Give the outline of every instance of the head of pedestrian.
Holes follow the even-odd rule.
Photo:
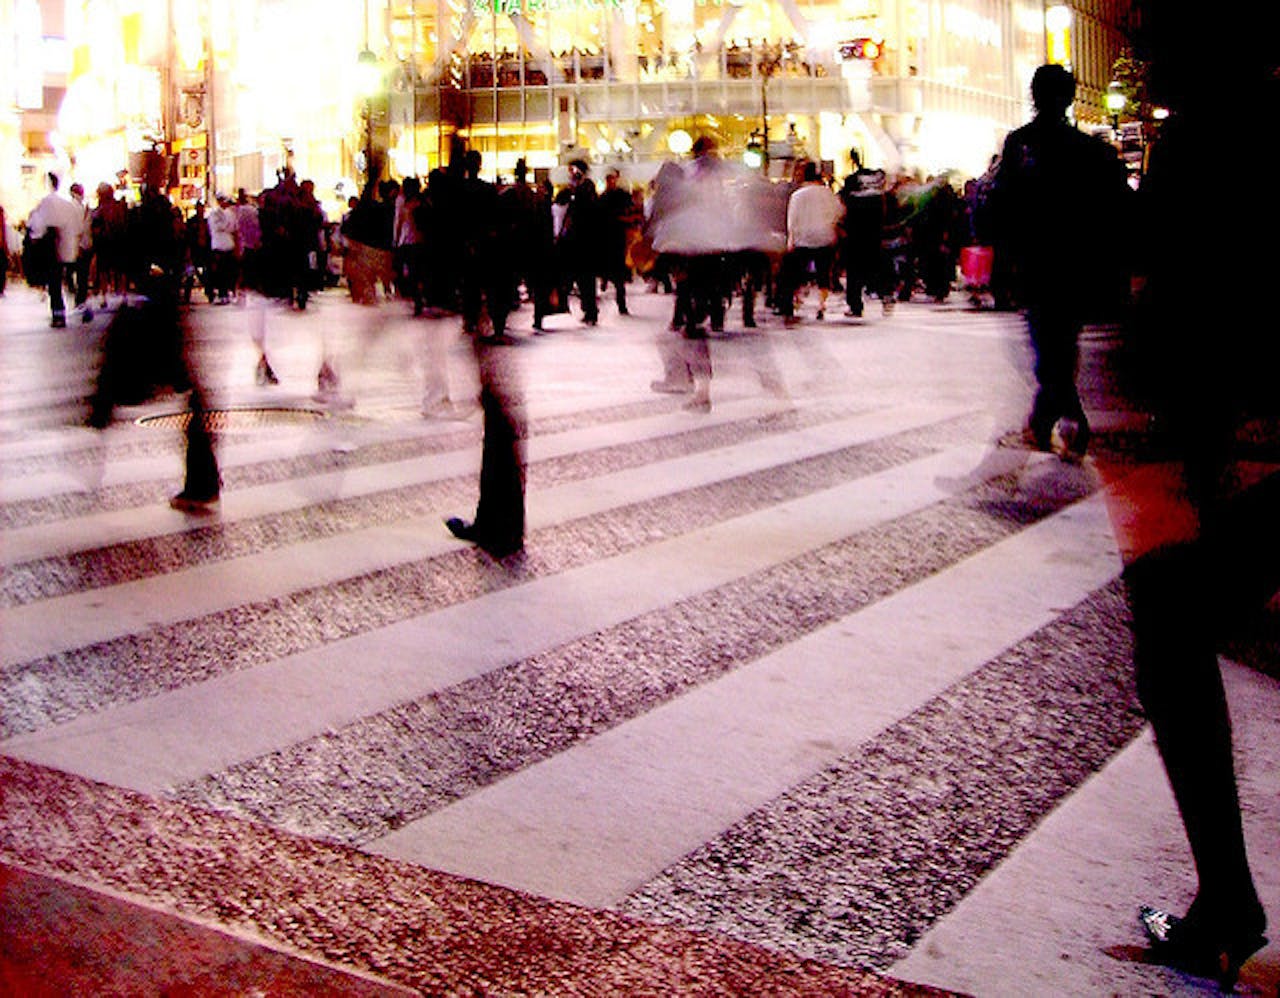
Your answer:
[[[46,176],[48,185],[52,191],[58,191],[60,184],[60,179],[56,173],[49,171]]]
[[[522,157],[516,161],[514,172],[514,178],[519,183],[523,183],[527,176],[527,161]]]
[[[692,155],[696,159],[700,159],[711,156],[716,156],[718,149],[718,145],[713,137],[706,135],[701,135],[694,142],[691,148]]]
[[[612,189],[617,187],[620,180],[620,171],[615,167],[608,169],[605,175],[606,188]]]
[[[1037,115],[1062,116],[1071,105],[1075,97],[1076,81],[1071,72],[1061,65],[1053,64],[1046,64],[1037,68],[1033,75],[1031,85],[1031,96]]]

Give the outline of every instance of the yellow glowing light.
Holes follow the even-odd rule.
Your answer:
[[[1062,32],[1069,31],[1072,25],[1072,11],[1066,4],[1059,4],[1046,8],[1044,15],[1045,30],[1053,32]]]
[[[682,129],[676,129],[669,134],[667,142],[668,148],[674,155],[684,155],[691,151],[693,142],[692,138],[686,130]]]

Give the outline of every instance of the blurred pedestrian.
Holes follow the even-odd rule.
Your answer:
[[[631,276],[627,260],[628,239],[639,221],[639,213],[631,192],[620,186],[620,171],[614,166],[605,173],[605,188],[599,198],[599,234],[601,242],[600,264],[602,293],[610,283],[615,287],[618,314],[628,315],[626,289]]]
[[[82,184],[76,182],[69,185],[69,194],[80,215],[78,226],[79,234],[76,259],[70,270],[69,276],[73,291],[75,308],[81,313],[84,323],[92,320],[93,314],[88,302],[94,252],[91,224],[91,210],[85,202],[85,192]]]
[[[9,263],[8,240],[8,225],[4,207],[0,204],[0,296],[4,295],[7,285]]]
[[[864,311],[864,293],[873,290],[883,291],[882,283],[878,281],[880,270],[879,262],[882,230],[885,214],[884,171],[865,169],[856,150],[851,150],[852,171],[846,178],[840,195],[844,211],[842,230],[842,252],[845,274],[846,316],[861,317]]]
[[[497,343],[509,342],[506,332],[506,322],[511,306],[511,274],[506,249],[496,245],[500,222],[498,193],[494,185],[480,178],[481,156],[477,150],[468,150],[464,155],[463,177],[460,194],[462,257],[462,307],[464,332]]]
[[[209,284],[215,305],[224,305],[230,302],[235,280],[237,237],[238,228],[235,210],[228,195],[218,193],[214,209],[209,213],[207,221],[210,239],[210,265],[211,275]]]
[[[415,317],[422,315],[426,304],[426,234],[419,226],[425,216],[421,183],[417,177],[406,177],[403,182],[395,205],[393,227],[393,260],[400,286],[400,294],[411,301]]]
[[[552,310],[551,302],[554,268],[552,260],[553,240],[550,199],[539,189],[528,183],[526,161],[522,158],[517,161],[513,184],[504,190],[501,195],[509,228],[508,235],[512,249],[513,271],[513,299],[518,301],[519,287],[522,283],[533,306],[532,330],[542,331],[544,319]]]
[[[206,204],[198,200],[186,221],[184,231],[184,268],[182,284],[183,302],[189,305],[196,281],[202,285],[207,301],[213,302],[211,235],[209,231]]]
[[[126,245],[127,208],[124,201],[116,197],[114,187],[103,181],[96,187],[96,205],[90,217],[90,225],[94,250],[95,275],[102,308],[108,308],[110,295],[114,293],[122,297],[128,292]]]
[[[585,326],[595,326],[598,321],[596,282],[598,267],[599,237],[598,195],[594,184],[589,178],[589,167],[585,160],[575,159],[568,166],[570,179],[563,223],[558,242],[559,259],[564,269],[566,286],[577,288]]]
[[[526,418],[516,359],[518,352],[505,349],[483,338],[474,337],[472,341],[478,368],[484,427],[478,501],[474,518],[469,521],[454,516],[446,520],[446,526],[455,537],[473,543],[495,558],[505,558],[520,552],[524,546],[525,520],[525,454]]]
[[[67,273],[76,261],[84,218],[83,212],[73,201],[59,193],[60,179],[54,172],[46,174],[50,191],[32,210],[27,223],[28,234],[33,242],[41,245],[41,257],[46,268],[44,278],[49,298],[52,328],[66,327],[66,309],[63,291]]]
[[[473,521],[455,517],[446,520],[446,527],[459,539],[470,541],[498,559],[509,556],[523,549],[525,524],[525,417],[514,352],[502,348],[511,341],[505,334],[506,315],[510,307],[510,272],[494,274],[488,264],[495,260],[493,242],[499,225],[499,199],[494,186],[479,179],[481,159],[477,150],[465,152],[462,203],[466,225],[464,232],[463,313],[464,331],[471,334],[479,377],[484,426],[478,503]],[[481,309],[488,310],[493,332],[484,336]]]
[[[243,301],[246,290],[261,291],[260,257],[262,238],[257,200],[241,187],[237,194],[237,202],[235,207],[237,264],[236,291],[239,298]]]
[[[1111,146],[1078,130],[1065,116],[1075,96],[1075,78],[1063,66],[1048,64],[1036,69],[1031,86],[1035,115],[1032,122],[1011,132],[1005,141],[991,196],[1000,241],[995,252],[1008,252],[1015,269],[1018,303],[1024,310],[1035,361],[1034,371],[1038,386],[1026,432],[1027,442],[1041,451],[1055,449],[1064,459],[1079,460],[1086,451],[1091,431],[1075,383],[1078,356],[1078,336],[1091,307],[1089,295],[1105,283],[1095,267],[1091,280],[1080,280],[1083,261],[1097,262],[1110,245],[1123,239],[1123,220],[1130,192],[1122,163]]]

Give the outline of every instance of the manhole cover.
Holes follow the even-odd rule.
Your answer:
[[[328,418],[328,413],[322,410],[303,408],[281,407],[245,407],[241,408],[216,408],[205,411],[205,423],[211,431],[231,431],[258,428],[266,426],[288,426],[303,425]],[[138,425],[152,428],[185,430],[192,418],[189,411],[153,415],[137,420]]]

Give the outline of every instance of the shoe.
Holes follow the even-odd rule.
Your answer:
[[[457,517],[450,517],[444,523],[452,534],[459,539],[475,544],[493,557],[499,559],[506,558],[523,550],[523,540],[519,538],[500,539],[482,535],[477,531],[474,523],[465,521]]]
[[[588,318],[584,317],[583,322],[584,325],[590,327],[595,327],[598,322],[598,317],[592,317]]]
[[[190,496],[185,493],[179,493],[170,500],[170,507],[184,513],[200,515],[208,515],[214,513],[220,497],[216,495],[211,497],[201,498]]]
[[[825,309],[819,308],[816,313],[816,319],[820,321],[824,319],[825,315]]]
[[[476,536],[474,528],[474,524],[463,520],[457,517],[452,517],[445,520],[445,525],[454,536],[459,539],[470,542],[475,542]]]
[[[800,317],[794,315],[784,316],[784,326],[789,328],[799,325],[801,321]]]
[[[51,328],[66,328],[66,320],[64,316],[54,316],[51,320]]]
[[[848,308],[844,313],[846,317],[857,318],[863,318],[863,309],[859,307],[857,308]]]
[[[496,333],[491,335],[479,337],[478,340],[481,344],[492,346],[509,346],[514,345],[519,341],[505,333]]]
[[[255,372],[255,383],[260,386],[273,385],[278,385],[279,381],[269,363],[265,357],[260,359]]]
[[[333,395],[337,393],[340,386],[340,382],[336,372],[326,360],[321,366],[317,375],[317,383],[318,393],[324,395]]]
[[[628,316],[631,314],[626,307],[620,307],[618,310],[618,314],[622,316]]]
[[[686,411],[702,413],[709,413],[712,407],[710,398],[703,396],[695,396],[684,403],[682,407]]]
[[[687,394],[693,391],[693,386],[691,382],[680,382],[663,379],[652,381],[650,386],[652,391],[664,394]]]
[[[1050,433],[1049,447],[1063,462],[1077,464],[1082,462],[1087,448],[1088,434],[1076,420],[1064,417],[1056,422]]]
[[[1224,934],[1230,931],[1222,922],[1194,916],[1194,905],[1186,918],[1180,918],[1165,911],[1144,905],[1139,909],[1139,918],[1150,945],[1146,955],[1149,962],[1181,971],[1194,976],[1214,979],[1225,992],[1233,989],[1242,965],[1268,941],[1259,928],[1244,928],[1229,936]]]

